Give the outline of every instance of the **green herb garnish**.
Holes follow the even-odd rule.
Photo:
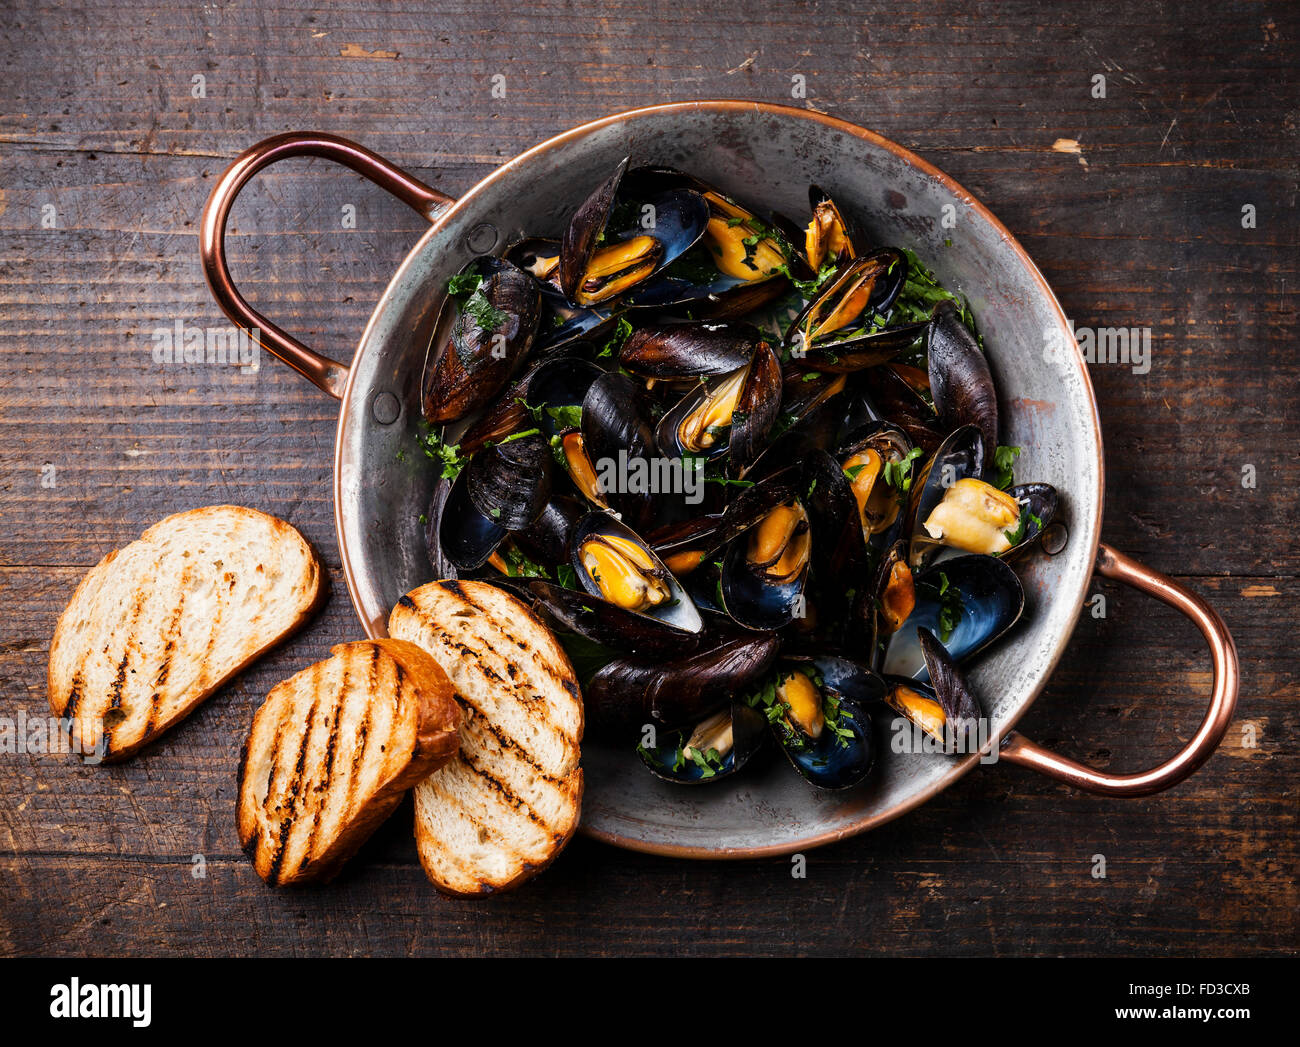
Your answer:
[[[424,451],[428,457],[441,465],[440,477],[454,481],[469,460],[469,456],[462,456],[459,449],[459,444],[448,444],[444,442],[441,431],[431,431],[420,434],[418,438]]]
[[[998,445],[994,454],[994,467],[996,474],[994,480],[995,486],[1005,490],[1014,484],[1014,463],[1021,453],[1021,448],[1017,446]]]

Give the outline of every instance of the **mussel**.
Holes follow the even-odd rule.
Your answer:
[[[709,220],[709,208],[699,194],[688,190],[672,190],[637,200],[619,199],[618,190],[629,161],[625,159],[573,214],[562,239],[557,267],[558,284],[571,305],[587,308],[622,296],[690,248],[704,233]],[[618,203],[628,216],[622,224],[613,220]]]
[[[428,348],[422,384],[423,414],[429,423],[439,425],[460,420],[490,403],[528,356],[539,323],[541,295],[534,279],[504,259],[480,258],[469,263],[458,277],[464,287],[474,284],[474,290],[466,292],[452,322],[446,322],[452,312],[446,302]]]
[[[960,551],[1005,557],[1018,554],[1036,540],[1055,515],[1057,497],[1053,486],[1045,484],[1025,484],[1004,491],[971,476],[953,483],[923,519],[918,515],[916,542],[926,560],[933,562],[955,555]],[[947,547],[936,555],[935,545]]]
[[[847,262],[831,279],[825,289],[809,302],[787,331],[785,341],[786,352],[813,369],[830,372],[854,371],[883,363],[914,343],[925,330],[926,324],[885,325],[885,317],[906,280],[907,262],[902,252],[886,248]]]
[[[730,543],[723,561],[720,589],[723,605],[732,619],[745,628],[760,630],[778,630],[806,613],[805,589],[811,558],[811,526],[806,508],[797,494],[770,505],[758,521]],[[783,484],[772,484],[770,491],[780,490]]]
[[[584,516],[574,527],[570,540],[571,565],[581,586],[599,606],[595,613],[602,613],[610,608],[623,613],[611,617],[613,631],[617,633],[622,622],[632,621],[626,643],[633,648],[640,639],[639,629],[697,639],[703,628],[703,622],[698,611],[680,583],[639,536],[609,513],[594,511]]]
[[[984,466],[992,467],[999,437],[999,413],[996,391],[988,362],[975,337],[962,320],[955,301],[945,300],[935,307],[926,342],[930,390],[941,427],[946,432],[967,425],[975,425],[982,434]]]
[[[438,544],[442,555],[461,571],[473,571],[483,566],[510,532],[527,528],[540,516],[550,497],[551,477],[551,454],[544,439],[537,433],[495,443],[475,455],[450,487],[438,518]]]
[[[926,527],[936,509],[954,487],[965,480],[975,480],[982,475],[984,467],[982,433],[974,426],[964,426],[950,434],[921,469],[913,482],[905,528],[911,542],[909,557],[912,567],[922,567],[931,561],[942,544]]]
[[[740,468],[757,456],[781,408],[781,368],[773,351],[751,325],[699,321],[648,325],[634,332],[621,349],[620,364],[624,369],[651,382],[692,383],[674,406],[667,411],[656,428],[656,441],[662,453],[671,457],[713,459],[725,454]]]
[[[701,650],[669,660],[629,657],[613,659],[595,673],[583,692],[588,728],[597,731],[617,729],[635,730],[650,722],[673,725],[701,718],[728,701],[731,695],[743,692],[770,669],[781,645],[775,634],[748,634],[703,641]]]
[[[854,233],[849,223],[829,194],[815,185],[810,187],[809,196],[812,213],[804,235],[805,258],[811,270],[816,273],[827,263],[838,264],[850,261],[857,256]]]
[[[812,784],[825,789],[850,788],[865,779],[874,761],[874,740],[868,705],[884,697],[884,683],[874,673],[842,657],[824,657],[782,662],[768,684],[747,699],[748,703],[763,712],[781,749],[799,773]]]
[[[974,752],[987,732],[981,728],[982,711],[968,681],[946,649],[929,630],[919,630],[919,647],[923,651],[929,684],[914,679],[893,677],[886,678],[885,702],[911,725],[938,743],[941,751],[949,754]]]
[[[761,749],[767,737],[767,722],[761,713],[743,704],[733,704],[699,721],[677,730],[654,730],[654,742],[640,745],[637,751],[644,763],[657,777],[678,785],[696,785],[713,783],[735,774]]]
[[[955,661],[961,662],[974,656],[1001,637],[1016,624],[1024,610],[1024,591],[1014,570],[1002,560],[992,556],[964,555],[935,564],[913,576],[913,609],[889,639],[882,670],[887,674],[926,680],[927,672],[917,636],[918,629],[928,630],[936,635]]]

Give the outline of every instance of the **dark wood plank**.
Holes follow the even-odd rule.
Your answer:
[[[0,520],[0,715],[43,711],[45,657],[54,621],[83,570],[169,512],[226,499],[266,509],[301,527],[334,568],[335,593],[317,620],[129,765],[91,769],[62,758],[0,755],[0,954],[223,953],[840,954],[1253,954],[1297,951],[1297,665],[1291,595],[1300,565],[1292,492],[1300,488],[1296,242],[1298,8],[1287,3],[1030,5],[904,0],[881,10],[843,1],[762,3],[729,13],[695,0],[546,1],[499,15],[456,0],[447,4],[333,7],[8,3],[0,18]],[[580,840],[530,888],[478,908],[437,897],[416,864],[403,807],[338,883],[317,892],[268,892],[239,855],[232,824],[235,754],[253,708],[275,681],[360,633],[338,574],[329,492],[335,413],[329,400],[270,359],[257,375],[152,363],[150,332],[175,321],[224,326],[197,267],[195,220],[215,176],[247,144],[279,130],[313,127],[355,137],[454,195],[520,150],[587,119],[641,104],[699,96],[789,101],[793,75],[806,77],[808,106],[873,127],[947,170],[990,206],[1029,249],[1078,325],[1152,328],[1152,371],[1093,366],[1107,449],[1106,540],[1203,590],[1225,613],[1243,658],[1242,707],[1222,751],[1193,779],[1166,795],[1123,803],[1073,795],[1013,767],[983,768],[922,809],[870,835],[810,854],[808,879],[792,880],[786,861],[687,864],[627,854]],[[420,219],[349,173],[302,161],[266,175],[241,198],[230,243],[233,268],[251,299],[315,347],[346,360],[386,280],[420,232]],[[1138,595],[1098,582],[1110,603],[1105,621],[1084,617],[1048,690],[1022,724],[1027,735],[1114,770],[1153,764],[1195,727],[1209,676],[1192,628]],[[357,229],[340,228],[342,205],[357,206]],[[1242,205],[1257,207],[1257,228],[1241,228]],[[1095,853],[1107,855],[1107,879],[1091,877]],[[207,77],[207,98],[190,97],[193,75]],[[490,96],[493,74],[506,75],[506,98]],[[43,205],[56,207],[57,229],[41,228]],[[1241,487],[1242,466],[1256,466],[1258,487]],[[1107,76],[1106,99],[1089,94],[1096,73]],[[191,876],[193,855],[205,855],[207,878]],[[1079,154],[1053,150],[1058,138],[1079,142]]]

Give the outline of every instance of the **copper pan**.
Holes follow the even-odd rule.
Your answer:
[[[553,138],[504,164],[455,201],[352,142],[324,134],[286,133],[260,142],[236,160],[214,187],[203,214],[200,245],[205,274],[216,300],[234,323],[259,330],[261,344],[341,402],[334,467],[335,519],[351,601],[368,636],[382,636],[388,612],[399,596],[430,577],[418,516],[428,501],[432,477],[416,442],[423,353],[445,281],[475,254],[496,250],[523,232],[558,234],[576,187],[595,185],[623,156],[684,167],[730,191],[789,213],[802,213],[810,181],[823,186],[856,214],[877,241],[910,246],[932,264],[945,284],[967,295],[980,322],[1002,398],[1006,442],[1026,448],[1017,470],[1062,490],[1069,542],[1058,555],[1033,557],[1022,570],[1029,605],[1025,622],[975,666],[971,680],[986,700],[993,730],[983,756],[1028,767],[1080,789],[1115,797],[1147,795],[1172,787],[1196,770],[1212,754],[1233,716],[1238,688],[1236,648],[1220,616],[1200,596],[1101,543],[1103,452],[1094,392],[1062,310],[1034,263],[1001,223],[963,188],[924,160],[872,132],[816,112],[762,103],[709,101],[656,106],[603,118]],[[236,196],[254,174],[282,158],[314,155],[344,164],[400,198],[431,223],[401,264],[373,313],[350,365],[323,358],[253,309],[235,288],[224,255],[225,226]],[[1092,769],[1035,743],[1012,729],[1046,684],[1076,625],[1094,571],[1148,593],[1189,616],[1206,637],[1214,669],[1208,711],[1190,740],[1169,761],[1142,773],[1115,775]],[[865,831],[915,808],[977,766],[980,755],[885,757],[871,783],[842,795],[817,793],[781,765],[707,789],[675,789],[644,773],[632,753],[592,744],[584,746],[587,788],[582,827],[587,834],[618,846],[665,855],[701,858],[752,857],[796,852]],[[947,204],[957,219],[956,229],[940,224]],[[1069,348],[1045,354],[1045,336]]]

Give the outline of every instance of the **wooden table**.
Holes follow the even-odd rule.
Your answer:
[[[28,754],[0,758],[0,954],[452,953],[627,954],[1240,954],[1297,951],[1297,674],[1295,609],[1297,450],[1297,8],[1291,4],[855,3],[763,3],[731,15],[702,0],[576,0],[497,9],[458,1],[417,6],[133,3],[8,3],[0,17],[0,433],[0,714],[44,713],[47,646],[57,615],[85,569],[167,513],[229,500],[289,519],[324,552],[335,590],[321,617],[139,758],[112,769]],[[788,860],[703,864],[634,856],[578,839],[548,874],[514,895],[473,906],[437,897],[419,871],[405,806],[332,887],[292,893],[265,889],[239,852],[233,824],[235,756],[252,710],[274,682],[360,632],[339,573],[329,490],[336,405],[268,356],[260,373],[153,362],[153,330],[174,325],[224,326],[199,273],[195,224],[215,176],[248,144],[283,129],[321,129],[356,138],[454,195],[524,148],[592,117],[659,101],[723,96],[791,102],[794,76],[806,78],[805,105],[872,127],[945,169],[989,205],[1028,248],[1079,326],[1151,328],[1151,372],[1098,363],[1092,367],[1108,453],[1105,540],[1203,591],[1221,610],[1236,636],[1244,676],[1239,715],[1220,751],[1197,776],[1164,796],[1121,802],[1079,796],[1013,767],[981,769],[923,808],[867,836],[808,854],[807,879],[792,879]],[[248,297],[314,347],[346,360],[384,284],[420,231],[420,220],[346,171],[305,160],[280,166],[248,191],[236,210],[231,263]],[[1209,665],[1193,628],[1151,600],[1100,582],[1106,617],[1082,616],[1065,660],[1023,725],[1030,736],[1108,769],[1137,769],[1165,758],[1200,722]]]

